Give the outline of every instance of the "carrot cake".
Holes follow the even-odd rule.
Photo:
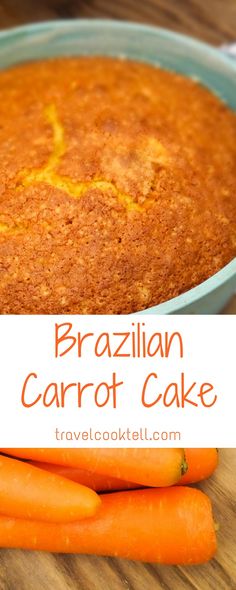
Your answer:
[[[236,115],[218,98],[200,84],[183,76],[149,65],[116,58],[83,57],[53,59],[12,67],[0,73],[0,313],[5,314],[77,314],[115,314],[135,312],[167,300],[197,285],[215,273],[236,256]]]

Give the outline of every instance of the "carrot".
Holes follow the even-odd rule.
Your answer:
[[[81,468],[63,466],[49,463],[42,463],[34,461],[32,464],[48,471],[55,473],[81,484],[89,487],[98,492],[114,491],[134,489],[141,487],[140,484],[111,477],[92,472]],[[217,449],[210,449],[185,449],[186,460],[188,467],[187,473],[184,474],[179,481],[178,484],[183,485],[200,481],[210,476],[216,468],[218,463],[218,454]]]
[[[32,464],[48,471],[55,473],[81,484],[89,487],[97,492],[114,491],[134,489],[141,487],[140,484],[136,484],[135,482],[127,481],[103,475],[80,468],[63,466],[49,463],[44,463],[32,461]],[[207,449],[197,449],[185,449],[186,460],[188,467],[187,473],[182,476],[178,483],[180,485],[190,484],[207,478],[213,473],[217,466],[218,462],[218,453],[217,449],[205,448]]]
[[[67,522],[71,520],[76,520],[94,515],[101,503],[100,499],[95,492],[84,486],[75,483],[67,479],[45,471],[23,462],[0,455],[0,508],[1,514],[21,518],[52,522]]]
[[[135,482],[131,482],[103,475],[79,468],[63,466],[54,464],[31,461],[31,464],[35,466],[50,472],[54,473],[88,487],[98,492],[114,491],[134,489],[140,487],[140,484],[136,484]]]
[[[102,505],[97,514],[93,517],[76,522],[65,524],[51,524],[0,517],[0,546],[8,547],[43,550],[53,552],[97,554],[167,564],[196,564],[205,562],[212,558],[216,549],[216,538],[210,500],[202,491],[191,488],[183,487],[159,489],[149,489],[115,493],[102,496]]]
[[[183,449],[173,448],[146,448],[142,449],[138,448],[121,448],[117,449],[109,448],[86,448],[84,449],[79,448],[75,449],[1,449],[1,451],[11,455],[27,459],[57,464],[64,466],[77,467],[89,470],[93,472],[134,482],[146,486],[155,486],[155,487],[172,485],[178,482],[186,467],[185,458]]]
[[[197,482],[210,477],[216,468],[218,464],[218,453],[217,449],[213,448],[204,448],[200,449],[196,448],[189,448],[185,449],[186,459],[188,466],[188,470],[182,477],[179,483],[182,485]]]

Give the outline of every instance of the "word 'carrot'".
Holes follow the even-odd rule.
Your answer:
[[[93,516],[101,504],[101,500],[93,490],[55,474],[50,473],[18,460],[10,458],[0,455],[0,510],[2,514],[19,518],[60,523]]]
[[[142,449],[138,448],[121,448],[117,449],[109,448],[89,448],[81,449],[0,449],[5,453],[22,458],[73,467],[77,467],[101,474],[137,483],[146,486],[162,487],[173,485],[179,481],[186,468],[184,450],[176,448],[146,448]]]
[[[166,564],[196,564],[208,561],[214,555],[216,548],[216,538],[210,501],[207,496],[199,490],[183,487],[175,487],[163,489],[149,489],[115,493],[102,496],[102,505],[96,516],[73,523],[57,525],[28,521],[0,517],[0,546],[51,551],[51,552],[99,554]]]

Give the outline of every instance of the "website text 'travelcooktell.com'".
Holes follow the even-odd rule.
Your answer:
[[[112,441],[181,441],[181,431],[167,431],[163,430],[159,431],[153,431],[144,426],[136,430],[128,428],[124,429],[120,428],[116,430],[94,430],[92,427],[87,430],[79,431],[60,430],[59,428],[56,428],[54,434],[56,441],[76,441],[81,443],[87,441],[103,441],[104,443]]]
[[[202,447],[218,447],[233,448],[236,443],[235,417],[236,409],[235,382],[235,348],[236,318],[210,317],[197,317],[177,316],[173,319],[169,316],[135,316],[97,316],[34,316],[1,318],[0,425],[1,447],[51,448],[56,447],[147,447],[199,447],[200,438]],[[222,429],[222,415],[228,428]],[[13,362],[17,363],[17,370],[12,370]]]

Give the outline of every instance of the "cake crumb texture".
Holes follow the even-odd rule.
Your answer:
[[[236,256],[236,115],[217,97],[201,85],[180,75],[148,65],[115,58],[84,57],[80,58],[60,58],[16,66],[0,72],[0,314],[130,313],[141,310],[174,297],[197,285],[215,273]]]

